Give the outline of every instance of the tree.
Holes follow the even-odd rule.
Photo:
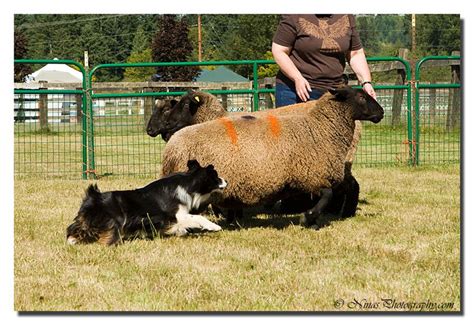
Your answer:
[[[150,46],[150,42],[146,34],[142,25],[140,25],[137,30],[133,42],[133,46],[132,51],[130,55],[127,60],[127,63],[150,62],[152,61],[152,55]],[[148,80],[154,75],[155,68],[134,68],[130,67],[125,69],[124,77],[125,81],[134,82],[138,82]]]
[[[188,36],[189,31],[188,24],[184,15],[178,18],[177,15],[162,15],[158,21],[158,31],[155,36],[152,43],[152,58],[154,62],[180,62],[187,61],[192,54],[193,48]],[[173,66],[169,67],[157,67],[156,70],[155,80],[164,81],[192,81],[198,75],[199,69],[196,67],[180,67]]]
[[[380,44],[379,33],[375,25],[375,15],[359,15],[356,19],[357,30],[359,33],[361,41],[367,56],[372,56],[377,53],[378,53],[380,48]]]
[[[456,50],[460,51],[461,45],[461,24],[460,15],[436,14],[427,14],[425,15],[416,15],[416,35],[417,47],[419,47],[423,55],[447,55]]]
[[[28,57],[28,42],[25,35],[21,30],[15,29],[14,34],[14,59],[24,59]],[[15,64],[14,71],[14,78],[15,82],[22,82],[25,76],[32,73],[32,70],[30,65],[19,64]]]
[[[280,15],[247,14],[245,15],[227,15],[219,17],[213,17],[217,23],[213,28],[217,31],[213,36],[220,39],[218,47],[219,55],[220,59],[229,60],[245,60],[264,59],[267,52],[271,50],[272,39],[278,25],[280,19]],[[247,77],[251,77],[253,70],[251,66],[247,65],[231,67],[238,73]],[[223,18],[228,19],[228,22],[222,21]]]
[[[267,65],[260,65],[258,68],[258,77],[259,79],[269,77],[275,77],[277,74],[279,70],[279,66],[276,64],[269,64]],[[264,59],[267,60],[274,60],[273,56],[271,51],[267,51],[265,54]]]

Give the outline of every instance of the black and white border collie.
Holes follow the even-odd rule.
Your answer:
[[[142,188],[133,190],[115,191],[101,193],[96,185],[90,185],[86,191],[86,195],[74,221],[67,229],[67,243],[72,244],[97,242],[107,245],[117,244],[123,240],[144,232],[149,238],[158,233],[169,235],[182,236],[193,230],[212,231],[220,231],[221,227],[200,215],[190,213],[208,200],[212,192],[223,190],[227,184],[224,179],[220,178],[212,165],[202,168],[196,160],[191,160],[187,163],[188,171],[167,176],[151,183]]]

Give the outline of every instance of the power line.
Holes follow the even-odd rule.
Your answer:
[[[96,17],[86,18],[73,19],[67,20],[58,21],[41,23],[25,23],[21,25],[17,26],[17,28],[27,29],[36,28],[59,25],[70,24],[81,22],[91,21],[98,20],[104,20],[119,17],[127,16],[131,16],[132,15],[127,15],[121,14],[119,15],[105,15]]]

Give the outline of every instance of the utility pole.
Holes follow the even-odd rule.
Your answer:
[[[411,15],[412,29],[411,37],[412,41],[412,46],[411,51],[412,49],[412,54],[413,56],[416,49],[416,15],[414,14]]]
[[[201,25],[201,16],[202,15],[198,14],[198,61],[201,62],[202,60],[202,42]]]
[[[84,51],[84,66],[87,70],[89,67],[89,60],[88,51]]]

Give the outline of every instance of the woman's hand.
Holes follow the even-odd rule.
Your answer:
[[[302,76],[299,78],[295,79],[295,89],[298,96],[303,102],[306,102],[310,97],[311,87],[308,81]]]
[[[272,53],[275,60],[278,65],[283,73],[292,80],[294,81],[295,85],[295,89],[298,96],[303,102],[307,101],[310,97],[311,88],[308,81],[303,77],[289,57],[289,55],[292,49],[291,47],[286,47],[272,42]]]
[[[373,98],[376,99],[376,94],[374,89],[371,83],[365,83],[363,87],[363,90]]]

